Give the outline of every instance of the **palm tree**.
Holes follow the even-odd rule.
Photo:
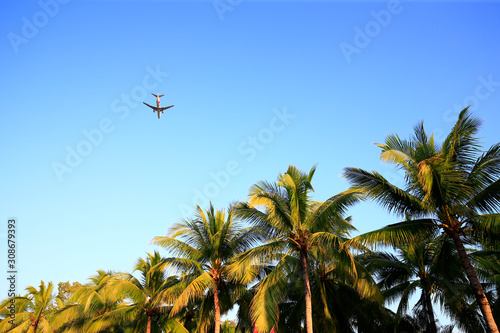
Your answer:
[[[177,269],[184,271],[180,284],[176,288],[180,291],[173,301],[173,306],[171,312],[172,317],[193,301],[203,300],[199,310],[203,313],[201,322],[198,326],[198,331],[207,331],[209,324],[207,320],[210,315],[210,309],[214,310],[214,319],[213,323],[215,333],[219,333],[221,324],[220,317],[222,312],[232,305],[227,305],[230,289],[239,288],[231,281],[232,277],[229,271],[232,259],[240,253],[248,249],[259,240],[259,236],[255,233],[254,228],[243,228],[239,222],[234,216],[232,207],[228,209],[227,213],[221,210],[215,210],[211,203],[209,208],[205,213],[198,205],[194,218],[182,220],[171,228],[171,235],[164,237],[154,237],[152,243],[163,247],[178,257],[165,258],[166,263]]]
[[[130,300],[126,306],[116,309],[107,313],[106,317],[118,321],[120,320],[124,322],[124,326],[132,328],[134,333],[141,332],[145,329],[146,333],[158,332],[162,329],[166,327],[175,332],[188,332],[177,320],[172,318],[168,319],[168,314],[171,307],[166,303],[167,295],[170,288],[178,283],[177,277],[173,276],[166,277],[165,268],[165,261],[156,250],[153,255],[149,253],[146,259],[139,258],[135,270],[141,273],[140,280],[129,274],[123,275],[113,283],[111,295],[118,299],[126,299]]]
[[[112,294],[114,281],[119,277],[117,273],[98,270],[96,275],[89,277],[90,282],[77,288],[66,302],[66,305],[57,313],[53,317],[52,323],[55,329],[59,332],[75,333],[83,332],[87,333],[98,332],[111,332],[121,330],[120,321],[111,321],[106,317],[109,312],[124,307],[123,301],[124,297],[117,297]]]
[[[310,269],[313,277],[312,284],[313,308],[317,309],[313,315],[317,331],[326,332],[374,332],[384,331],[389,324],[388,315],[383,307],[383,296],[371,274],[357,258],[351,254],[344,242],[340,244],[339,248],[331,248],[317,247],[311,251]],[[369,326],[366,330],[364,326]]]
[[[383,299],[374,280],[359,262],[354,262],[356,273],[355,275],[352,268],[352,259],[349,252],[344,249],[333,249],[316,247],[311,250],[308,257],[308,269],[310,278],[313,325],[316,332],[332,333],[339,332],[385,332],[388,324],[384,319]],[[290,265],[282,266],[283,273],[286,278],[286,293],[278,305],[279,313],[279,320],[276,326],[279,332],[304,332],[300,323],[305,321],[305,298],[299,261],[296,257],[295,260],[290,260]],[[363,329],[363,321],[369,322],[368,330]],[[257,288],[261,288],[258,283]]]
[[[467,254],[464,243],[474,239],[497,237],[500,233],[500,216],[498,212],[500,205],[500,144],[495,144],[485,152],[481,152],[476,135],[480,122],[477,118],[472,118],[466,108],[461,113],[451,132],[440,146],[435,144],[433,135],[427,136],[422,123],[414,127],[414,136],[407,141],[396,135],[387,136],[384,144],[377,144],[382,150],[381,159],[394,165],[405,172],[405,188],[400,188],[392,184],[376,171],[369,172],[358,168],[346,168],[344,175],[351,183],[353,189],[364,191],[367,197],[375,200],[390,211],[408,220],[364,235],[357,239],[366,242],[381,242],[387,244],[400,244],[414,240],[415,235],[429,229],[442,229],[454,242],[463,267],[481,310],[491,332],[499,333],[486,295]]]
[[[249,203],[243,202],[237,205],[238,215],[255,225],[267,239],[265,243],[246,252],[240,261],[243,267],[248,267],[248,263],[276,263],[275,267],[265,278],[260,285],[252,303],[252,315],[259,331],[267,332],[276,324],[278,316],[278,304],[286,294],[287,289],[286,276],[285,272],[295,265],[299,266],[305,301],[305,318],[307,333],[313,333],[313,322],[309,264],[308,259],[313,249],[320,247],[329,248],[342,243],[350,230],[355,229],[343,215],[348,207],[358,201],[358,195],[354,192],[341,193],[330,198],[323,202],[315,202],[310,199],[310,194],[313,190],[311,182],[316,169],[314,165],[307,174],[290,165],[287,172],[279,175],[277,183],[259,182],[251,187],[249,197]]]
[[[54,301],[54,297],[52,294],[54,290],[52,281],[46,285],[42,280],[38,289],[32,286],[27,287],[28,294],[25,296],[17,296],[6,300],[0,304],[0,308],[6,307],[11,301],[13,299],[16,306],[16,310],[14,326],[7,320],[0,321],[0,332],[26,333],[25,332],[35,333],[39,332],[52,333],[53,329],[46,316],[46,313]]]
[[[465,329],[476,326],[478,330],[484,331],[482,322],[480,318],[460,315],[464,313],[464,302],[468,299],[466,284],[467,280],[463,271],[453,243],[446,235],[438,236],[416,241],[410,244],[396,247],[396,254],[385,252],[370,253],[362,256],[362,262],[366,263],[366,267],[379,278],[379,284],[387,301],[391,302],[399,299],[397,313],[400,318],[407,312],[410,297],[420,288],[420,297],[414,308],[412,313],[418,313],[422,325],[426,332],[438,332],[433,307],[433,299],[440,302],[449,315],[459,322],[459,326]]]

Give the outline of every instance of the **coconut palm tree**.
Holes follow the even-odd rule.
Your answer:
[[[139,258],[134,271],[140,271],[140,277],[139,279],[130,274],[122,274],[120,278],[113,282],[111,294],[114,299],[128,299],[126,305],[111,311],[106,314],[106,319],[118,321],[122,321],[125,327],[132,328],[132,332],[136,333],[145,331],[147,333],[162,332],[167,326],[171,332],[188,332],[175,318],[168,318],[171,307],[167,302],[167,294],[170,288],[179,282],[175,276],[166,276],[164,260],[156,250],[153,254],[148,253],[146,259]]]
[[[341,332],[384,332],[389,323],[383,320],[389,316],[384,314],[385,310],[382,306],[383,302],[382,296],[375,282],[370,275],[360,263],[355,261],[356,274],[353,274],[352,261],[349,251],[338,249],[336,250],[318,247],[311,250],[308,257],[308,271],[310,277],[313,325],[316,332],[332,333]],[[279,313],[279,320],[276,326],[279,332],[304,332],[301,323],[305,322],[305,298],[299,261],[297,257],[294,263],[291,259],[290,264],[283,268],[286,279],[286,293],[278,305]],[[369,323],[368,331],[363,328],[364,322]],[[259,284],[255,287],[260,288]]]
[[[463,305],[472,295],[465,275],[459,261],[454,244],[445,234],[440,236],[419,240],[407,245],[403,245],[395,248],[396,253],[380,252],[363,255],[362,260],[379,281],[380,286],[387,302],[399,301],[397,314],[400,319],[408,310],[410,297],[420,290],[420,296],[412,312],[418,315],[421,325],[426,332],[439,332],[433,309],[433,303],[439,301],[445,311],[464,329],[469,333],[471,327],[475,327],[476,331],[484,332],[484,325],[477,311]],[[466,311],[469,316],[463,316]],[[471,316],[474,312],[477,316]]]
[[[152,243],[163,247],[175,256],[166,258],[165,262],[169,265],[184,272],[179,285],[175,287],[179,292],[172,299],[173,304],[170,316],[175,315],[193,301],[203,300],[199,310],[202,312],[201,321],[198,325],[197,331],[208,331],[210,324],[207,320],[213,308],[214,315],[213,325],[215,333],[219,333],[221,324],[220,318],[222,313],[230,308],[229,294],[231,290],[241,290],[242,286],[237,286],[231,281],[232,277],[229,270],[232,261],[235,256],[250,248],[259,240],[259,236],[252,227],[244,228],[235,217],[231,208],[226,212],[222,210],[216,210],[211,203],[209,208],[205,213],[198,205],[194,218],[182,220],[171,228],[169,236],[161,236],[153,238]]]
[[[256,247],[246,252],[239,260],[241,264],[240,270],[249,276],[250,271],[246,269],[250,263],[254,265],[276,263],[274,269],[264,278],[259,287],[252,303],[252,315],[258,330],[262,332],[269,332],[277,322],[278,316],[278,304],[285,297],[287,289],[287,279],[286,272],[291,270],[294,265],[298,265],[303,288],[305,304],[305,324],[307,333],[313,333],[313,322],[309,262],[311,251],[318,247],[329,248],[337,247],[354,228],[344,216],[347,208],[359,200],[356,193],[352,191],[336,195],[323,202],[312,201],[310,195],[313,190],[311,183],[316,167],[312,167],[309,173],[305,173],[290,165],[286,173],[280,174],[276,183],[260,182],[251,187],[248,202],[240,202],[236,208],[238,215],[253,224],[266,238],[265,244]],[[354,268],[353,261],[348,264]]]
[[[401,188],[391,183],[374,170],[370,172],[357,168],[346,168],[344,174],[354,189],[363,191],[367,197],[376,201],[391,212],[403,217],[405,221],[360,236],[357,240],[370,243],[401,244],[413,241],[418,234],[422,235],[430,230],[440,229],[454,241],[462,265],[490,331],[495,333],[499,332],[486,295],[467,254],[464,243],[476,239],[494,238],[500,236],[500,217],[498,213],[500,206],[500,144],[495,144],[486,151],[481,151],[476,135],[480,122],[477,118],[472,118],[467,108],[461,112],[455,125],[442,144],[438,146],[434,141],[433,134],[429,138],[424,129],[423,122],[414,127],[414,136],[408,140],[402,139],[397,135],[391,135],[387,137],[384,144],[376,144],[382,149],[381,159],[396,166],[405,173],[404,179],[405,187]]]
[[[317,247],[311,251],[310,270],[313,277],[312,284],[313,305],[316,331],[326,332],[370,332],[374,333],[384,331],[389,324],[388,315],[382,305],[384,301],[383,296],[371,274],[357,258],[357,255],[353,257],[345,243],[341,243],[339,248]]]
[[[52,294],[54,290],[52,281],[46,285],[42,280],[38,289],[32,286],[26,288],[27,292],[28,292],[26,296],[17,296],[6,300],[0,304],[0,308],[4,308],[14,300],[16,311],[14,325],[6,319],[0,322],[0,332],[4,332],[23,333],[27,332],[32,333],[42,332],[47,333],[52,333],[53,329],[46,315],[46,313],[55,299]]]
[[[111,321],[106,317],[109,312],[125,306],[123,303],[124,297],[117,297],[112,294],[113,286],[118,276],[117,272],[98,270],[96,275],[89,277],[90,282],[77,288],[66,302],[66,304],[60,311],[53,315],[52,323],[55,329],[59,332],[72,333],[109,332],[120,331],[122,328],[120,321]]]

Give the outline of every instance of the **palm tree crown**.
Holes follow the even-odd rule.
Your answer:
[[[427,136],[422,122],[414,128],[414,135],[410,140],[405,140],[396,135],[388,136],[384,144],[377,144],[382,149],[381,159],[394,165],[404,171],[405,188],[400,188],[390,183],[381,175],[374,171],[370,172],[357,168],[346,168],[344,175],[352,184],[354,189],[361,190],[370,198],[376,201],[389,210],[408,219],[403,222],[377,231],[368,233],[359,238],[366,242],[382,242],[387,244],[406,243],[413,241],[416,233],[426,230],[440,228],[454,241],[463,266],[471,285],[475,292],[478,303],[491,331],[498,332],[486,297],[468,257],[463,243],[489,238],[494,238],[500,235],[500,216],[498,212],[500,208],[500,144],[495,144],[485,152],[481,151],[476,135],[480,123],[478,119],[471,117],[466,107],[460,114],[454,127],[441,145],[435,144],[433,135]]]
[[[167,304],[169,289],[177,284],[179,280],[174,276],[166,276],[165,269],[166,263],[156,250],[153,254],[149,253],[145,259],[139,258],[136,265],[135,270],[140,272],[140,277],[139,279],[130,274],[122,275],[113,285],[113,290],[112,294],[117,298],[125,298],[132,301],[125,306],[109,313],[110,318],[125,319],[129,319],[124,321],[124,325],[133,329],[133,332],[143,332],[145,328],[146,333],[159,332],[163,330],[166,326],[174,327],[181,332],[187,332],[176,320],[172,318],[168,321],[168,313],[172,307]]]
[[[238,215],[255,225],[267,239],[265,244],[250,250],[241,258],[240,262],[265,263],[276,263],[275,269],[263,280],[258,289],[252,305],[253,318],[259,331],[268,332],[276,323],[278,318],[277,305],[284,296],[287,286],[285,272],[290,271],[286,267],[292,265],[300,267],[302,277],[305,299],[306,327],[308,333],[312,333],[312,314],[311,291],[308,268],[308,257],[313,249],[320,247],[329,248],[337,247],[354,227],[350,223],[344,216],[347,208],[358,200],[357,194],[353,192],[340,193],[322,202],[311,201],[310,195],[313,190],[311,182],[316,169],[312,167],[309,173],[300,172],[295,166],[290,166],[286,173],[279,175],[277,184],[263,181],[256,184],[250,189],[249,199],[248,203],[244,202],[238,204],[237,209]]]
[[[209,208],[205,213],[198,205],[194,218],[183,220],[172,227],[170,236],[164,237],[155,237],[152,242],[163,247],[172,253],[175,257],[165,258],[168,264],[184,272],[179,286],[180,290],[173,303],[172,315],[177,313],[191,302],[204,299],[205,301],[202,307],[207,308],[212,300],[215,313],[215,333],[220,332],[221,298],[227,298],[232,279],[230,269],[232,260],[240,253],[250,248],[260,238],[253,228],[244,228],[235,217],[231,207],[227,212],[220,210],[215,210],[211,204]],[[197,327],[199,331],[207,330],[208,323],[203,323]]]
[[[40,332],[53,333],[53,328],[46,315],[55,298],[52,294],[54,290],[52,281],[46,285],[42,280],[38,289],[32,286],[28,286],[25,290],[29,293],[25,296],[17,296],[7,300],[0,304],[0,308],[3,308],[14,299],[16,311],[14,325],[7,319],[0,321],[0,332],[31,332],[35,333]]]

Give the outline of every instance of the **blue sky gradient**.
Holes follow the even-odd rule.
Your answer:
[[[393,132],[408,138],[415,124],[424,119],[426,128],[440,141],[453,125],[460,110],[467,105],[483,122],[480,135],[486,147],[500,141],[500,37],[500,3],[491,1],[475,2],[380,1],[366,2],[328,1],[147,1],[25,0],[5,3],[0,14],[0,50],[2,55],[0,83],[0,154],[2,158],[0,178],[0,241],[6,254],[6,219],[14,216],[18,221],[18,293],[29,285],[39,286],[40,281],[84,281],[99,269],[131,272],[136,259],[156,249],[148,243],[155,236],[164,235],[170,225],[193,213],[196,203],[206,209],[210,199],[219,210],[238,200],[245,200],[250,186],[260,180],[272,181],[292,163],[307,172],[315,163],[319,166],[313,181],[319,202],[349,187],[341,175],[343,167],[352,166],[379,171],[395,183],[400,177],[393,169],[379,161],[379,150],[374,144]],[[362,233],[399,220],[368,201],[350,210],[356,228]],[[155,103],[151,92],[164,94],[162,105],[175,105],[159,119],[142,102]],[[0,290],[7,289],[7,281],[0,279]],[[5,272],[7,258],[0,261]]]

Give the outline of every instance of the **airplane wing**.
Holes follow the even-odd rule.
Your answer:
[[[170,108],[174,106],[175,105],[171,105],[171,106],[157,108],[155,109],[160,109],[158,110],[163,111]]]
[[[143,101],[144,104],[155,110],[158,108],[156,107],[152,106],[144,102]]]

